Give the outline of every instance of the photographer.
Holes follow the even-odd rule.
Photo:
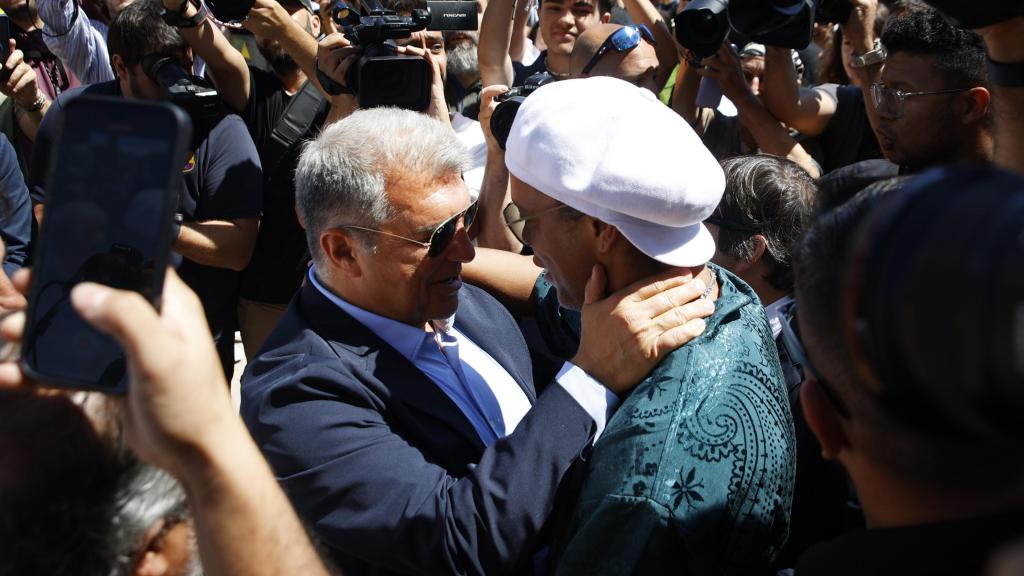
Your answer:
[[[194,28],[180,28],[183,37],[207,63],[209,75],[218,87],[230,88],[233,100],[228,103],[243,119],[256,146],[264,173],[263,213],[251,260],[240,276],[238,318],[246,358],[254,357],[302,281],[306,257],[305,236],[294,210],[294,171],[302,141],[314,137],[327,118],[329,103],[325,101],[315,75],[314,61],[321,22],[314,14],[314,5],[308,0],[256,0],[242,26],[254,34],[257,49],[270,66],[269,72],[249,65],[209,18]],[[187,19],[199,10],[191,3],[183,0],[163,0],[164,9],[171,12],[181,11]]]
[[[819,177],[821,170],[817,163],[794,138],[783,124],[768,112],[762,100],[761,81],[765,64],[764,47],[758,44],[749,44],[738,55],[726,40],[716,54],[697,63],[682,57],[673,95],[673,108],[690,123],[706,145],[719,160],[742,154],[758,151],[788,159],[796,163],[814,178]],[[701,108],[696,105],[701,78],[713,79],[721,87],[723,95],[736,105],[738,115],[734,117],[725,116],[713,108]],[[787,56],[792,62],[792,52],[786,49]]]
[[[74,288],[71,299],[76,310],[87,322],[118,340],[126,349],[131,377],[127,397],[120,403],[124,436],[128,446],[143,459],[170,472],[182,484],[188,501],[205,574],[242,574],[254,576],[288,574],[321,575],[327,573],[281,489],[232,407],[227,387],[203,317],[202,304],[172,270],[167,272],[160,315],[138,294],[87,283]],[[27,380],[18,363],[6,357],[0,365],[0,388],[35,388],[39,383]],[[20,341],[26,317],[19,313],[6,316],[0,323],[0,333],[7,344]],[[88,453],[99,455],[102,451],[81,432],[70,435],[91,449]],[[30,275],[26,271],[14,277],[20,291],[26,293]],[[98,476],[104,469],[99,463],[83,462],[83,469]],[[71,408],[54,394],[50,412]],[[66,428],[74,428],[73,415],[66,415],[56,422]],[[94,513],[111,514],[90,498]],[[84,564],[73,564],[76,573],[89,569]],[[0,467],[0,476],[9,481],[17,480],[1,473],[11,467]],[[78,537],[83,526],[76,525],[72,529]],[[159,574],[159,563],[147,568]],[[11,456],[12,450],[1,450],[3,456]],[[131,531],[130,523],[121,528]]]
[[[881,151],[870,122],[867,108],[871,101],[862,89],[852,86],[826,85],[802,88],[798,84],[790,49],[768,46],[766,51],[761,90],[765,107],[776,118],[802,135],[815,138],[821,149],[820,163],[823,174],[859,161],[881,157]],[[884,57],[880,60],[874,29],[877,0],[849,0],[854,7],[847,22],[841,24],[845,41],[850,43],[854,56],[867,58],[859,69],[859,84],[867,90],[878,77]]]
[[[238,274],[249,262],[257,233],[262,202],[262,174],[259,157],[241,119],[233,114],[194,118],[193,151],[182,171],[182,182],[177,209],[182,222],[173,244],[175,266],[182,277],[199,295],[205,308],[226,375],[233,371],[233,340]],[[160,0],[136,0],[120,12],[110,26],[108,45],[117,80],[93,85],[61,96],[54,104],[58,109],[80,93],[157,100],[164,99],[167,88],[162,86],[143,67],[143,60],[154,67],[153,61],[184,76],[192,64],[188,47],[176,30],[162,21]],[[48,114],[40,129],[37,149],[32,166],[33,195],[37,203],[45,204],[45,192],[39,184],[44,180],[57,121],[56,115]]]

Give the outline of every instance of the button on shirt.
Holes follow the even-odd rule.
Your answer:
[[[445,393],[468,419],[485,445],[489,445],[497,439],[512,433],[531,406],[529,398],[512,376],[488,354],[465,335],[454,328],[454,316],[445,320],[432,322],[432,331],[402,323],[365,310],[346,301],[324,287],[316,276],[314,266],[309,269],[309,280],[325,297],[365,326],[419,369]],[[597,425],[597,437],[603,431],[605,423],[618,403],[617,397],[580,369],[567,362],[555,379],[591,416]]]

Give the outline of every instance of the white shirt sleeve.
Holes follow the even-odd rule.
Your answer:
[[[608,420],[619,404],[619,398],[610,390],[602,385],[583,370],[570,362],[566,362],[555,378],[556,382],[566,390],[573,398],[595,421],[597,428],[594,440],[596,441],[602,434]]]

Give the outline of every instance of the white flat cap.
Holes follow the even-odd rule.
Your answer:
[[[710,260],[715,250],[714,240],[702,223],[717,207],[725,187],[724,175],[719,164],[686,122],[648,90],[609,76],[559,81],[543,86],[525,100],[516,115],[507,144],[505,162],[511,174],[544,194],[579,211],[616,227],[639,250],[656,260],[672,266],[697,267]]]

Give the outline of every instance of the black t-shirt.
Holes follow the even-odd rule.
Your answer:
[[[241,119],[235,115],[227,115],[214,126],[191,154],[182,170],[182,183],[177,210],[185,222],[259,217],[261,211],[263,178],[259,157]],[[171,263],[185,282],[196,292],[202,302],[215,339],[231,344],[237,296],[238,273],[229,269],[206,266],[192,261],[172,252]],[[114,80],[68,91],[59,97],[45,116],[38,132],[32,166],[33,200],[44,203],[45,192],[42,188],[61,107],[79,94],[122,96],[118,83]]]
[[[250,67],[250,98],[242,114],[257,149],[264,168],[263,218],[252,259],[242,274],[240,296],[257,301],[280,304],[288,303],[302,282],[307,258],[307,243],[304,231],[298,221],[295,211],[294,174],[301,148],[301,142],[295,144],[281,156],[273,158],[277,149],[271,144],[273,131],[284,114],[292,98],[274,74]],[[313,129],[303,139],[314,138],[327,115],[328,105],[321,103]]]
[[[545,50],[539,55],[533,63],[527,66],[519,62],[513,61],[514,77],[513,86],[521,86],[525,81],[529,77],[536,73],[549,71],[546,65],[547,50]]]
[[[882,154],[876,137],[869,122],[862,90],[855,86],[843,86],[831,84],[816,87],[831,97],[836,103],[835,112],[824,131],[814,139],[820,148],[821,156],[818,160],[822,167],[824,173],[864,160],[881,158]]]

